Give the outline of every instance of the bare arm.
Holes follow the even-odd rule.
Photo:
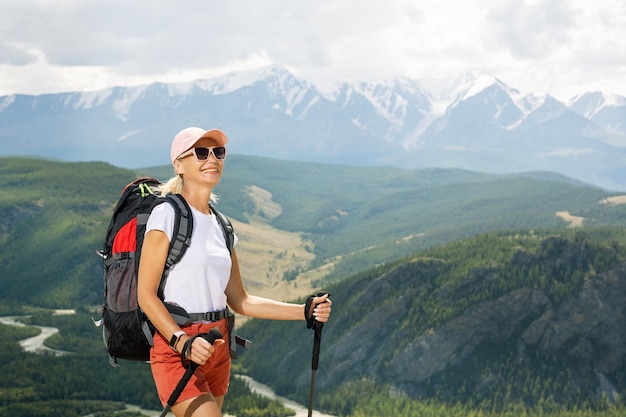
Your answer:
[[[169,241],[165,233],[157,230],[152,230],[147,233],[144,239],[140,261],[138,277],[138,302],[141,308],[158,331],[167,338],[170,338],[175,332],[181,330],[175,322],[158,295],[158,289],[165,264],[169,248]]]
[[[245,289],[241,276],[236,252],[233,247],[232,256],[232,266],[230,279],[225,291],[229,306],[236,312],[240,314],[255,318],[279,320],[305,320],[304,309],[304,304],[294,304],[276,301],[271,299],[255,296],[248,293]],[[309,314],[314,314],[317,320],[321,322],[326,322],[330,315],[332,301],[328,298],[328,294],[314,299]]]

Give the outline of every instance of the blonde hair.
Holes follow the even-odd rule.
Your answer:
[[[180,175],[176,175],[158,187],[157,192],[159,195],[163,196],[169,193],[176,194],[180,194],[182,191],[184,183],[183,177]]]
[[[156,193],[161,196],[164,196],[169,193],[176,194],[181,194],[183,189],[184,183],[183,175],[177,174],[161,185],[156,189]],[[214,193],[212,193],[210,198],[211,202],[217,202],[218,198]]]

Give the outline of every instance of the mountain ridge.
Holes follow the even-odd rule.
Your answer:
[[[191,125],[223,128],[230,136],[229,149],[232,153],[308,162],[324,162],[357,166],[392,166],[404,168],[461,168],[492,173],[508,173],[541,170],[557,172],[609,190],[626,190],[626,98],[609,93],[590,92],[564,103],[546,93],[522,94],[495,77],[475,72],[433,83],[401,77],[380,83],[362,81],[338,82],[333,89],[323,92],[313,84],[295,76],[283,67],[273,66],[253,71],[227,74],[209,79],[175,84],[156,83],[135,87],[114,87],[100,91],[51,94],[37,96],[15,95],[0,97],[0,155],[32,155],[69,160],[103,160],[118,166],[136,169],[165,163],[171,138],[182,128]]]

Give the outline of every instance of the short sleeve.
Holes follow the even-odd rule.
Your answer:
[[[161,203],[153,209],[148,219],[146,229],[146,233],[152,230],[158,230],[164,232],[171,243],[175,217],[174,209],[169,203]]]

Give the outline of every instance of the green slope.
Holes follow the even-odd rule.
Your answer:
[[[332,320],[324,326],[317,383],[319,401],[332,413],[351,410],[353,405],[367,403],[368,396],[386,392],[395,394],[386,401],[390,406],[399,398],[440,402],[503,411],[513,406],[549,409],[587,407],[601,409],[609,402],[620,402],[626,392],[626,374],[622,365],[626,354],[626,229],[614,227],[577,231],[495,232],[449,243],[353,276],[325,289],[332,293],[334,302]],[[275,388],[280,393],[305,402],[309,382],[312,335],[302,323],[284,323],[253,320],[240,329],[240,333],[254,341],[254,348],[244,354],[241,360],[252,376]]]
[[[245,222],[263,217],[249,191],[252,185],[267,190],[281,212],[280,216],[265,219],[273,228],[302,233],[315,244],[312,249],[316,257],[310,269],[332,262],[325,278],[326,282],[335,281],[383,262],[409,255],[418,250],[490,230],[568,226],[554,213],[565,210],[585,218],[585,225],[623,224],[624,214],[619,206],[602,205],[597,202],[611,194],[553,174],[539,173],[500,176],[457,170],[403,170],[387,168],[362,168],[290,162],[233,155],[228,158],[226,175],[216,191],[220,196],[219,209],[234,219]],[[66,163],[24,158],[1,158],[0,164],[0,284],[4,287],[0,298],[42,306],[64,307],[100,302],[101,292],[100,260],[94,253],[100,247],[112,208],[123,186],[138,174],[103,163]],[[166,180],[171,174],[170,166],[144,169],[140,174],[150,174]]]

